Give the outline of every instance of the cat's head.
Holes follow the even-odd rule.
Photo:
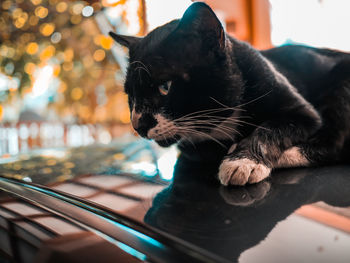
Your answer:
[[[213,131],[232,111],[222,108],[234,106],[234,102],[240,91],[238,87],[232,87],[233,79],[239,75],[234,70],[230,57],[232,46],[219,20],[208,5],[198,2],[191,5],[180,20],[175,20],[155,29],[146,36],[142,38],[118,35],[112,32],[110,34],[117,42],[129,49],[129,64],[125,84],[125,91],[128,95],[132,124],[135,130],[142,136],[154,140],[162,146],[167,146],[181,139],[195,140],[200,138],[209,140],[215,138]],[[230,132],[227,127],[226,132],[222,129],[221,136]]]

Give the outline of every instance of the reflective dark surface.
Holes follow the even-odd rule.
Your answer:
[[[5,178],[15,178],[30,184],[35,183],[56,191],[78,197],[96,206],[120,215],[144,226],[146,232],[155,239],[175,248],[180,243],[186,248],[183,253],[196,253],[207,256],[195,257],[200,261],[206,257],[212,262],[228,261],[251,262],[350,262],[350,166],[276,170],[269,179],[257,184],[240,187],[222,187],[216,179],[217,164],[194,162],[180,156],[178,160],[171,181],[172,164],[177,153],[172,150],[161,150],[146,141],[140,141],[130,137],[105,146],[99,145],[68,149],[46,149],[19,156],[15,158],[1,161],[0,174]],[[3,223],[0,227],[1,251],[8,250],[12,243],[7,234],[18,236],[21,232],[16,225],[9,228],[9,223],[17,212],[5,207],[5,202],[25,202],[21,198],[6,195],[2,192],[0,202],[0,217]],[[94,256],[104,250],[96,244],[107,242],[106,249],[113,244],[104,237],[94,234],[97,243],[90,246],[95,247]],[[51,227],[61,229],[73,229],[65,224],[76,224],[63,216],[64,226],[56,220]],[[29,228],[25,225],[27,236],[38,236],[36,226]],[[48,251],[50,242],[37,243],[39,251]],[[21,219],[16,218],[16,222],[32,220],[21,214]],[[80,225],[76,228],[84,234],[88,230]],[[50,215],[38,215],[45,218]],[[27,206],[34,205],[30,201]],[[53,217],[60,218],[56,213]],[[67,233],[58,235],[64,237]]]
[[[152,148],[154,145],[145,140],[138,140],[132,136],[126,136],[107,145],[95,145],[73,148],[59,148],[39,149],[10,158],[0,159],[0,174],[6,177],[20,179],[27,181],[44,185],[49,185],[56,182],[61,182],[72,179],[78,176],[90,174],[109,174],[128,173],[136,176],[140,175],[144,178],[149,177],[153,179],[159,178],[155,164],[157,160],[156,152]]]
[[[116,245],[109,242],[98,235],[89,229],[59,213],[57,211],[53,212],[38,204],[23,200],[13,195],[1,192],[0,197],[0,262],[99,262],[102,255],[104,259],[103,262],[141,262],[140,258],[137,258],[133,255],[120,244]]]
[[[330,206],[346,208],[350,206],[350,167],[345,166],[301,169],[290,169],[275,171],[272,177],[265,181],[244,187],[221,187],[215,179],[216,168],[202,163],[194,163],[180,157],[177,164],[173,183],[155,197],[152,207],[145,216],[145,222],[160,229],[164,230],[233,261],[250,262],[298,262],[298,258],[305,262],[350,262],[350,254],[346,247],[350,245],[350,235],[343,233],[342,244],[337,243],[339,236],[335,229],[335,236],[331,236],[331,241],[326,235],[325,240],[319,240],[320,236],[308,237],[307,225],[302,222],[295,224],[293,218],[288,218],[294,211],[304,205],[322,201]],[[268,250],[243,256],[242,253],[248,249],[257,245],[265,239],[274,238],[268,234],[284,219],[287,228],[290,220],[290,228],[297,237],[297,242],[292,241],[287,231],[282,231],[275,236],[280,240],[275,240],[272,248],[267,246]],[[304,251],[298,250],[300,245],[312,248]],[[335,246],[321,247],[329,241]],[[345,224],[350,228],[350,220],[346,220]],[[288,253],[284,253],[287,247]],[[345,213],[350,210],[344,209]],[[260,250],[258,245],[256,250]]]

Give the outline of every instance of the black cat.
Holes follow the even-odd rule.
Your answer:
[[[189,7],[181,19],[173,21],[154,30],[143,38],[110,34],[118,43],[129,48],[130,62],[125,83],[125,91],[128,95],[133,128],[142,136],[154,140],[161,146],[168,146],[177,142],[182,150],[193,156],[205,156],[209,153],[222,160],[219,170],[219,178],[222,184],[243,185],[247,183],[256,183],[268,177],[273,168],[317,165],[349,161],[350,144],[350,54],[324,49],[319,49],[302,46],[285,46],[264,51],[259,51],[244,43],[227,35],[213,11],[204,3],[196,2]],[[213,152],[213,146],[208,147],[209,141],[219,146],[220,150]]]

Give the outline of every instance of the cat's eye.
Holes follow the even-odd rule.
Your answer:
[[[169,93],[172,82],[173,81],[167,81],[167,82],[163,84],[158,87],[159,89],[160,94],[164,96],[168,94]]]

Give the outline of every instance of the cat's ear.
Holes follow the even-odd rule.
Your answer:
[[[225,40],[225,35],[224,30],[220,21],[217,17],[212,9],[206,4],[202,2],[195,2],[186,10],[183,16],[180,21],[179,27],[180,27],[184,30],[195,30],[202,34],[206,32],[214,32],[222,47],[224,46]]]
[[[128,36],[116,34],[113,32],[109,32],[109,34],[115,41],[121,45],[126,47],[129,48],[140,41],[142,39],[138,37]]]

